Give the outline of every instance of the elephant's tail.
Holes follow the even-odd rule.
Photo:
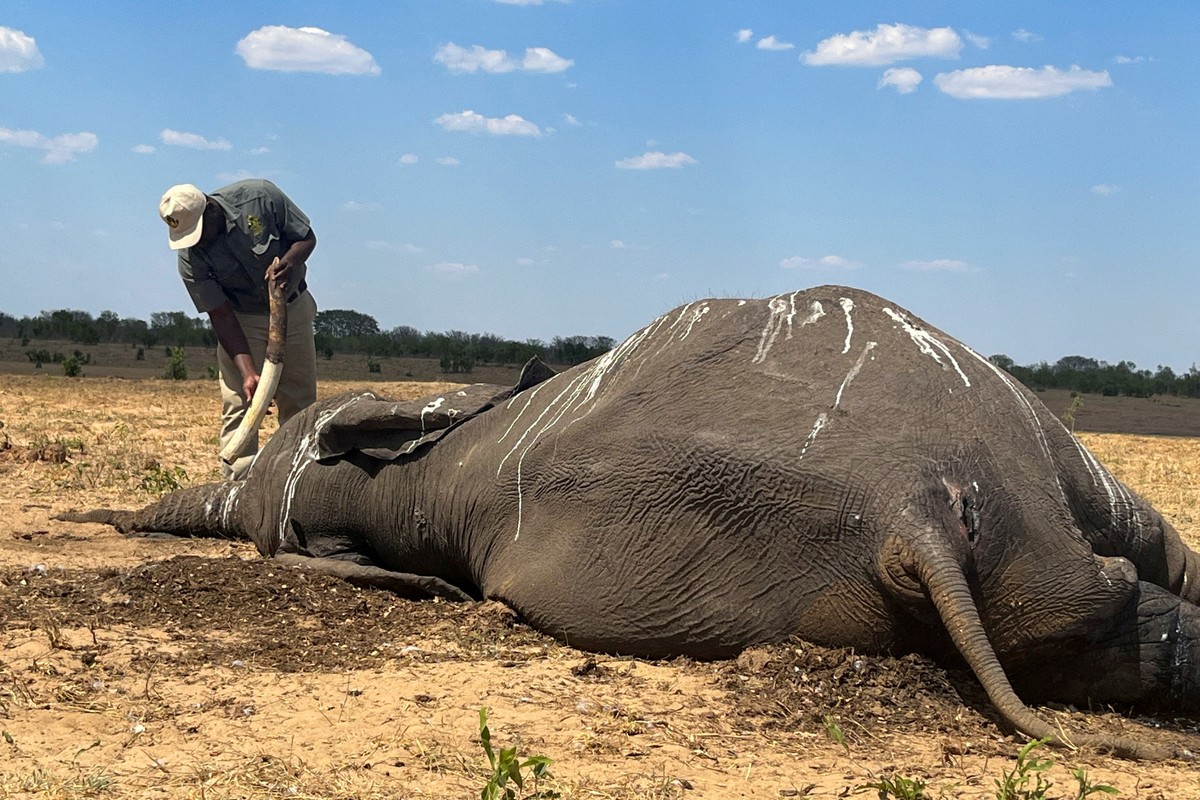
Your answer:
[[[955,645],[982,685],[991,701],[1007,725],[1027,736],[1037,739],[1046,739],[1067,747],[1088,746],[1124,758],[1154,760],[1171,758],[1172,754],[1160,748],[1126,737],[1098,735],[1070,734],[1040,718],[1018,697],[1009,680],[988,637],[962,566],[947,547],[924,539],[916,560],[916,571]]]
[[[235,481],[187,488],[167,494],[158,501],[138,510],[97,509],[83,512],[69,512],[58,515],[54,519],[70,522],[94,522],[110,525],[122,533],[153,532],[185,537],[200,537],[244,539],[247,535],[237,513],[237,496],[243,484]]]

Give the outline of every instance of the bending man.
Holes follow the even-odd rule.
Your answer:
[[[281,279],[288,304],[288,328],[282,375],[275,397],[280,424],[316,400],[315,349],[313,330],[316,305],[306,285],[306,262],[317,244],[308,217],[274,184],[266,180],[243,180],[206,194],[191,184],[171,186],[160,200],[159,213],[169,229],[169,246],[178,253],[178,271],[197,310],[207,313],[218,342],[217,352],[222,398],[221,448],[232,438],[251,401],[265,354],[269,311],[268,280]],[[221,464],[226,479],[242,479],[257,451],[257,442],[232,465]],[[280,259],[272,274],[271,266],[276,258]]]

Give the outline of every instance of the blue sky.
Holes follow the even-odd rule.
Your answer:
[[[179,4],[7,1],[0,5],[0,311],[19,316],[65,307],[148,319],[153,311],[192,311],[155,209],[165,187],[187,181],[209,191],[244,176],[271,178],[310,216],[320,241],[308,274],[320,308],[356,308],[388,327],[489,332],[515,340],[581,334],[622,338],[675,305],[708,296],[762,297],[824,283],[849,284],[882,294],[980,350],[1029,363],[1073,354],[1185,370],[1200,359],[1200,80],[1196,2],[754,2],[610,0],[421,0],[417,2],[206,2],[187,12]]]

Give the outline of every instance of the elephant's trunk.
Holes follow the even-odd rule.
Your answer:
[[[1049,740],[1068,746],[1088,745],[1124,758],[1156,760],[1170,758],[1171,754],[1153,746],[1124,737],[1112,737],[1093,735],[1069,735],[1039,717],[1017,696],[988,638],[962,567],[944,545],[940,547],[931,536],[918,549],[918,574],[954,643],[982,685],[994,706],[1008,725],[1029,737]]]
[[[155,532],[187,537],[203,537],[245,539],[246,534],[237,514],[237,496],[243,484],[239,482],[226,482],[193,487],[173,492],[138,511],[99,509],[86,512],[67,512],[54,518],[70,522],[95,522],[111,525],[122,533]]]

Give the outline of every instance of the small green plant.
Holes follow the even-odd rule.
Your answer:
[[[826,734],[829,739],[836,744],[842,747],[846,754],[849,755],[850,750],[843,731],[840,726],[832,715],[824,715],[823,720]]]
[[[1054,764],[1051,758],[1040,758],[1034,753],[1051,739],[1035,739],[1023,746],[1018,753],[1017,762],[1013,769],[1004,771],[1001,778],[995,780],[997,800],[1045,800],[1047,792],[1053,784],[1042,775]]]
[[[521,771],[529,769],[534,781],[534,794],[530,797],[537,798],[552,796],[538,791],[537,786],[539,779],[549,777],[548,767],[552,762],[548,757],[539,755],[530,757],[522,761],[517,755],[516,747],[501,748],[497,754],[492,745],[490,731],[487,721],[487,708],[481,708],[479,714],[479,737],[481,745],[487,757],[492,773],[480,793],[481,800],[515,800],[518,796],[510,782],[523,793],[525,784],[525,778]]]
[[[1082,408],[1084,404],[1082,397],[1076,393],[1072,393],[1072,400],[1069,406],[1063,413],[1062,418],[1065,423],[1072,434],[1075,432],[1075,425],[1077,414]]]
[[[877,789],[879,800],[928,800],[928,796],[925,791],[926,785],[921,779],[911,778],[894,774],[882,777],[876,782],[863,785],[859,789]]]
[[[1071,773],[1077,782],[1078,787],[1075,800],[1084,800],[1094,794],[1099,793],[1114,795],[1121,793],[1115,787],[1105,784],[1092,784],[1089,779],[1086,772],[1083,768],[1077,768]]]
[[[148,492],[160,494],[180,489],[183,481],[187,480],[188,475],[184,469],[177,465],[170,469],[165,469],[155,461],[146,468],[146,472],[142,477],[140,483],[141,488]]]
[[[185,361],[185,353],[182,347],[167,348],[168,356],[164,374],[166,378],[174,380],[186,380],[188,376],[188,370]]]

